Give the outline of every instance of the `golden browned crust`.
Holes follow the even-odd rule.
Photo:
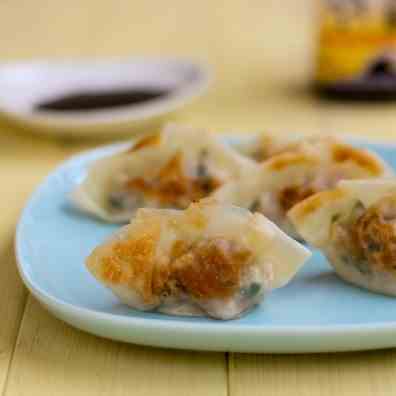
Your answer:
[[[129,189],[141,192],[145,195],[156,199],[164,204],[182,208],[186,207],[189,203],[197,201],[205,197],[221,185],[220,181],[212,177],[208,176],[204,179],[188,177],[184,172],[183,167],[183,153],[177,152],[165,165],[159,172],[157,176],[152,180],[147,180],[142,177],[138,177],[128,181],[126,187]]]
[[[172,261],[177,259],[181,256],[185,254],[189,249],[189,244],[182,240],[176,240],[173,244],[171,249],[170,256]]]
[[[152,233],[146,233],[134,239],[122,241],[118,241],[114,243],[111,249],[111,253],[102,258],[101,267],[101,277],[105,282],[113,284],[133,284],[142,297],[145,302],[150,302],[153,298],[153,275],[155,252],[157,241],[158,243],[159,231]],[[163,274],[156,274],[158,276]],[[160,282],[158,279],[156,282]]]
[[[281,171],[290,166],[302,165],[311,166],[316,164],[320,161],[318,158],[301,153],[286,152],[273,157],[263,164],[263,165],[267,167],[273,171]]]
[[[242,247],[237,243],[221,238],[216,238],[209,240],[205,240],[199,243],[174,262],[175,276],[183,289],[196,298],[200,299],[223,298],[229,297],[239,289],[241,277],[244,270],[250,261],[251,255],[250,251]]]
[[[115,242],[108,253],[100,260],[100,276],[106,283],[114,285],[122,284],[130,287],[140,294],[144,302],[149,304],[158,300],[160,295],[186,293],[200,299],[221,298],[226,298],[232,295],[239,287],[244,271],[251,263],[252,253],[247,249],[236,242],[220,237],[204,240],[191,245],[181,240],[175,241],[172,246],[169,257],[160,262],[161,258],[155,256],[159,235],[159,231],[152,234],[146,233],[135,239]]]
[[[299,223],[303,221],[307,217],[317,210],[321,207],[328,202],[335,201],[343,198],[347,195],[345,190],[338,188],[333,190],[325,191],[315,194],[301,202],[292,208],[288,213],[288,214],[294,221]]]
[[[311,187],[307,186],[290,186],[285,188],[278,193],[279,202],[282,209],[285,213],[289,210],[294,206],[305,199],[313,195],[316,191]]]
[[[154,133],[156,134],[149,135],[142,138],[135,143],[129,150],[129,152],[134,152],[147,147],[152,146],[159,145],[161,141],[161,134],[159,133]]]
[[[334,162],[341,163],[349,161],[354,162],[355,164],[374,176],[380,175],[384,172],[383,166],[378,160],[367,152],[361,149],[351,147],[346,145],[340,144],[334,144],[332,150],[332,155]]]

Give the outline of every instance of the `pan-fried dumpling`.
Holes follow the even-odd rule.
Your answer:
[[[98,161],[91,167],[85,180],[72,194],[72,200],[77,207],[110,222],[127,222],[138,207],[177,208],[186,208],[190,203],[208,196],[229,180],[240,177],[256,166],[253,161],[243,157],[219,141],[206,131],[182,126],[168,125],[161,134],[144,138],[136,143],[131,149]]]
[[[260,133],[249,139],[244,139],[233,144],[233,147],[239,152],[245,156],[250,158],[258,162],[263,162],[276,155],[287,152],[306,152],[310,150],[316,151],[321,146],[326,146],[331,143],[335,142],[335,138],[330,136],[311,136],[305,137],[293,135],[279,135]]]
[[[260,302],[265,294],[271,290],[285,285],[294,275],[310,254],[308,250],[285,234],[263,216],[235,206],[222,205],[210,200],[204,200],[199,203],[191,204],[186,210],[168,209],[139,209],[130,225],[125,226],[112,238],[95,249],[86,262],[89,271],[102,283],[113,291],[127,305],[140,310],[153,310],[178,315],[206,315],[220,319],[234,319]]]
[[[319,193],[296,205],[289,213],[289,217],[302,237],[311,244],[323,251],[339,276],[349,282],[372,291],[396,296],[396,179],[380,179],[376,180],[365,180],[343,181],[335,189]]]
[[[333,188],[341,179],[377,178],[392,174],[391,170],[379,157],[367,150],[352,147],[329,138],[316,144],[301,145],[298,151],[287,151],[272,157],[260,165],[260,172],[252,172],[250,177],[224,186],[215,193],[214,197],[220,201],[232,203],[263,214],[293,237],[298,237],[286,214],[294,205],[317,192]]]

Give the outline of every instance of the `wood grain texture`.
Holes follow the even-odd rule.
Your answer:
[[[56,145],[49,143],[35,146],[35,150],[29,147],[26,140],[8,132],[6,125],[1,125],[2,131],[0,138],[0,172],[1,188],[0,211],[1,215],[0,228],[0,289],[1,293],[0,314],[1,319],[0,332],[0,393],[6,384],[8,370],[13,353],[15,342],[23,313],[27,294],[17,273],[14,250],[14,236],[15,226],[21,209],[27,197],[41,179],[47,174],[57,161],[61,152],[56,149]]]
[[[230,385],[229,392],[230,396],[254,396],[258,395],[279,396],[342,396],[359,395],[390,396],[396,394],[396,383],[394,374],[396,366],[396,352],[393,350],[356,353],[350,353],[311,355],[253,355],[231,354],[229,362]]]
[[[227,376],[224,354],[177,351],[135,346],[97,338],[74,329],[50,316],[33,298],[29,298],[9,375],[6,395],[96,395],[177,396],[189,396],[202,395],[225,396],[227,392]]]
[[[187,107],[176,116],[177,120],[209,127],[216,131],[238,132],[258,130],[269,130],[281,133],[344,133],[391,139],[396,139],[396,104],[350,105],[323,102],[311,95],[308,88],[312,64],[314,21],[313,0],[258,0],[198,1],[172,0],[165,2],[120,0],[52,1],[1,0],[0,5],[0,60],[9,60],[55,57],[120,56],[143,55],[189,56],[206,61],[213,67],[216,79],[206,95]],[[392,395],[396,394],[396,356],[394,351],[331,355],[263,356],[230,354],[228,373],[224,354],[193,353],[133,346],[100,339],[75,330],[50,316],[30,296],[25,310],[26,294],[17,275],[12,242],[15,224],[20,210],[29,193],[54,164],[67,155],[98,144],[98,140],[86,141],[41,138],[1,121],[0,128],[0,179],[7,188],[2,190],[0,232],[0,251],[2,259],[0,269],[0,313],[2,320],[0,328],[0,392],[8,396],[21,395],[176,395],[267,395],[271,396]]]

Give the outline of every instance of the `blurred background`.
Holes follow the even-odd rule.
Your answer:
[[[223,130],[270,129],[286,130],[290,128],[315,131],[326,126],[327,131],[337,128],[335,120],[328,124],[329,119],[311,97],[302,90],[310,74],[314,22],[312,12],[313,2],[285,1],[265,0],[212,2],[171,0],[160,4],[156,1],[47,1],[17,1],[3,0],[0,4],[0,55],[2,61],[46,58],[127,56],[140,55],[189,56],[208,63],[214,68],[215,80],[208,93],[181,112],[179,118],[194,124],[205,125]],[[349,128],[341,124],[339,128]]]
[[[278,0],[262,0],[194,1],[170,0],[165,3],[154,1],[62,1],[58,0],[44,1],[3,0],[0,4],[0,61],[23,60],[42,58],[94,57],[146,55],[186,56],[206,62],[214,68],[215,79],[208,92],[178,113],[176,119],[222,131],[267,130],[284,133],[298,132],[307,133],[343,133],[377,137],[396,138],[396,103],[345,103],[321,101],[309,91],[308,87],[313,77],[313,64],[317,25],[316,11],[317,1]],[[2,123],[1,139],[12,139],[16,127]]]

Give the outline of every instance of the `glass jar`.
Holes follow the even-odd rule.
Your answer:
[[[319,16],[319,36],[317,52],[315,79],[315,86],[320,94],[330,98],[375,100],[380,99],[396,99],[396,0],[322,0]]]

